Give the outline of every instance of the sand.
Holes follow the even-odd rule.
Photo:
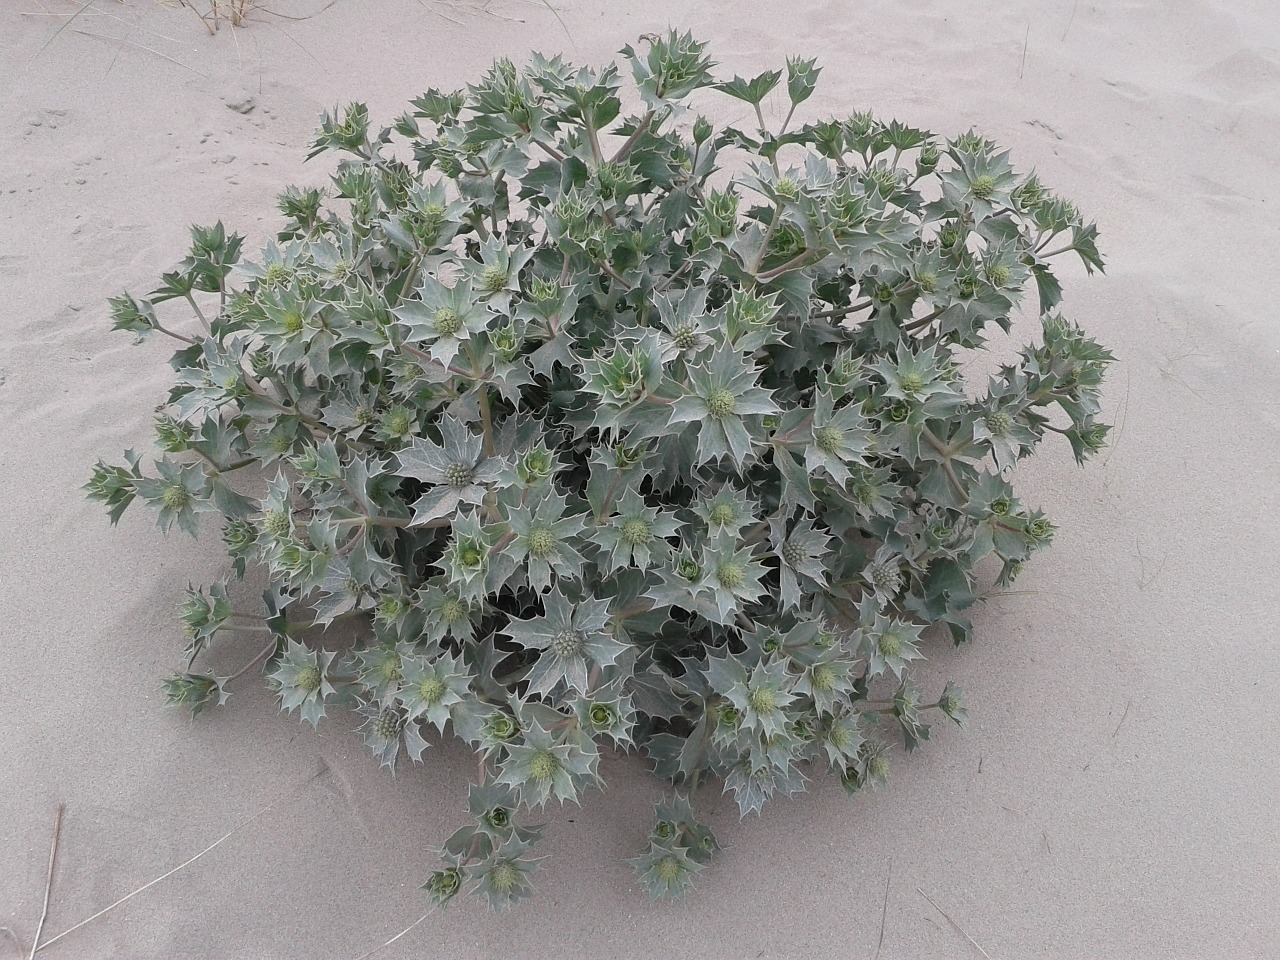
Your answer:
[[[312,731],[279,714],[262,685],[242,682],[230,705],[192,723],[162,702],[157,681],[178,664],[182,644],[172,611],[188,581],[207,582],[225,570],[216,536],[162,538],[145,510],[131,511],[116,530],[78,491],[93,460],[148,441],[151,412],[168,385],[168,346],[109,333],[105,299],[125,288],[142,292],[184,253],[186,224],[222,218],[258,246],[275,228],[272,197],[285,182],[322,183],[326,169],[300,162],[319,110],[358,97],[385,123],[425,87],[473,80],[493,56],[539,49],[599,63],[642,33],[677,23],[712,41],[724,74],[759,72],[791,52],[820,57],[825,71],[807,117],[864,107],[951,135],[977,126],[1098,220],[1110,268],[1104,278],[1067,270],[1066,309],[1120,356],[1105,406],[1118,425],[1115,446],[1084,471],[1052,446],[1020,472],[1022,494],[1061,524],[1060,536],[1007,595],[978,612],[978,640],[964,651],[937,650],[930,669],[965,686],[973,719],[895,763],[891,790],[849,798],[832,782],[741,824],[727,798],[705,804],[728,851],[686,906],[649,905],[620,859],[639,847],[659,785],[633,762],[609,762],[610,794],[553,814],[537,902],[497,920],[471,902],[432,915],[378,957],[780,958],[982,956],[997,958],[1280,957],[1280,679],[1274,644],[1280,562],[1280,324],[1274,312],[1280,193],[1280,18],[1271,2],[822,2],[553,0],[564,26],[539,2],[492,0],[487,9],[410,0],[342,0],[312,19],[270,21],[208,37],[192,13],[138,0],[100,0],[51,40],[78,5],[62,0],[9,0],[0,11],[0,608],[0,920],[29,944],[40,908],[55,804],[67,804],[46,936],[55,935],[203,849],[269,803],[286,798],[187,868],[41,953],[53,958],[357,958],[421,917],[431,848],[457,825],[471,762],[462,748],[434,750],[429,764],[386,777],[342,720]],[[251,652],[251,638],[218,654],[224,671]],[[300,17],[320,4],[273,0],[277,11]]]

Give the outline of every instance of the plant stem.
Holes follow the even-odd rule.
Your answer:
[[[211,329],[210,325],[204,314],[198,305],[190,292],[185,294],[185,298],[192,308],[196,315],[207,331]]]
[[[585,110],[582,113],[583,122],[588,136],[588,140],[593,157],[598,167],[606,162],[601,147],[598,135],[593,118],[590,115],[589,111]]]
[[[257,654],[252,659],[233,675],[227,678],[226,682],[229,683],[239,678],[268,657],[276,648],[279,640],[273,635],[272,640]]]
[[[851,313],[856,312],[872,305],[873,301],[868,298],[849,305],[846,307],[836,308],[812,313],[809,315],[810,319],[831,318],[841,318]]]
[[[794,114],[797,104],[792,102],[787,114],[780,129],[779,134],[780,137],[784,135]]]
[[[402,280],[402,284],[398,298],[397,305],[404,303],[416,283],[416,275],[422,260],[422,254],[418,254],[414,258],[407,269]]]
[[[753,104],[761,133],[765,137],[770,137],[771,135],[766,126],[761,109],[760,104],[757,102]],[[782,178],[776,156],[776,151],[770,155],[770,162],[776,178]]]
[[[759,248],[747,272],[754,276],[760,265],[767,251],[769,243],[783,216],[783,208],[779,205],[775,207],[773,216],[765,231]]]
[[[483,439],[483,449],[486,456],[494,456],[493,424],[487,385],[482,382],[479,386],[478,400],[482,423]]]
[[[930,324],[945,312],[945,308],[938,308],[925,316],[917,319],[903,326],[903,330],[907,332],[912,332],[925,327]]]
[[[539,140],[532,141],[553,159],[559,162],[563,163],[566,157],[557,149]]]
[[[785,263],[768,271],[757,275],[756,280],[762,283],[768,283],[782,274],[806,265],[806,261],[810,259],[815,252],[811,250],[805,250]]]
[[[194,338],[180,334],[168,329],[157,322],[153,324],[153,329],[170,337],[186,343],[190,345],[196,345],[200,342]]]
[[[611,161],[615,163],[625,159],[635,145],[648,129],[655,116],[655,111],[650,109],[641,120],[636,129],[617,151]]]
[[[1041,257],[1046,259],[1075,249],[1074,244],[1070,244],[1045,253],[1039,254]]]

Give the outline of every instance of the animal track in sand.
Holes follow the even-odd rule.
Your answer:
[[[29,259],[24,255],[6,255],[0,254],[0,273],[8,275],[19,275],[22,271],[21,262]]]
[[[1064,140],[1064,137],[1052,126],[1046,122],[1038,119],[1023,121],[1026,125],[1039,128],[1045,131],[1058,141]]]
[[[43,108],[24,115],[21,120],[22,128],[21,138],[26,142],[38,134],[57,130],[62,123],[66,122],[72,115],[67,109]]]

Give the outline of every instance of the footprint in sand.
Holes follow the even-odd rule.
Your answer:
[[[1252,49],[1245,49],[1231,54],[1198,73],[1196,77],[1226,102],[1236,102],[1244,99],[1271,98],[1280,90],[1280,57],[1267,55]]]

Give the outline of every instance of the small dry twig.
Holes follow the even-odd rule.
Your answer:
[[[921,889],[917,886],[917,891],[925,899],[947,920],[949,924],[969,942],[986,960],[991,960],[989,954],[966,932],[931,898]]]

